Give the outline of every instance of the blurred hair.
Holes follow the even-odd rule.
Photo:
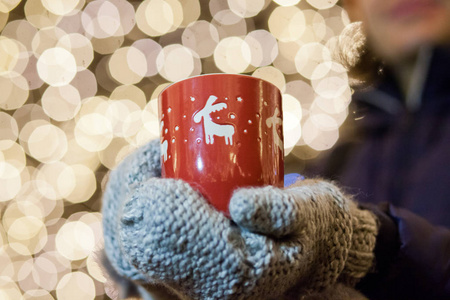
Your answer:
[[[379,75],[383,72],[383,62],[375,56],[363,31],[361,22],[354,22],[347,25],[340,35],[334,51],[334,58],[339,62],[347,69],[350,80],[350,84],[357,87],[370,85],[374,83]]]

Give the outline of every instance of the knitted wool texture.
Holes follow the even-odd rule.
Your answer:
[[[124,203],[137,186],[149,178],[160,176],[160,156],[159,141],[154,140],[139,149],[124,159],[124,161],[109,175],[108,184],[103,197],[102,209],[104,238],[104,251],[113,268],[117,271],[118,274],[132,280],[145,281],[149,279],[132,266],[124,255],[119,247],[119,227]]]
[[[106,255],[118,273],[144,286],[155,284],[163,285],[185,299],[299,299],[301,295],[307,295],[324,289],[340,281],[353,284],[371,268],[377,230],[375,218],[369,212],[360,210],[331,183],[318,180],[304,180],[285,190],[271,187],[240,189],[233,194],[230,204],[231,221],[210,206],[201,195],[188,184],[180,180],[159,178],[159,143],[152,142],[128,157],[111,175],[104,197],[103,212]]]

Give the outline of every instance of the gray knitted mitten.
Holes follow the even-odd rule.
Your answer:
[[[160,177],[160,145],[159,140],[154,140],[126,157],[114,171],[110,173],[107,187],[104,193],[102,206],[104,245],[104,251],[111,267],[117,274],[112,274],[113,277],[122,276],[126,279],[144,281],[148,280],[141,272],[131,265],[119,247],[119,226],[121,223],[122,211],[124,203],[139,185],[150,178],[155,177]]]
[[[231,221],[209,205],[204,198],[188,184],[180,180],[158,178],[155,155],[159,151],[149,145],[127,158],[112,175],[104,198],[103,212],[106,256],[119,274],[143,286],[161,285],[177,294],[179,298],[192,299],[298,299],[302,296],[326,289],[338,282],[353,284],[371,268],[377,230],[375,218],[367,211],[360,210],[331,183],[318,180],[304,180],[285,190],[271,187],[240,189],[235,192],[230,203]]]

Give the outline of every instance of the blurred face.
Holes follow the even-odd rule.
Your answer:
[[[362,21],[363,27],[376,54],[388,62],[394,62],[411,56],[415,54],[420,46],[439,44],[450,42],[450,0],[344,0],[344,6],[347,10],[352,21]]]

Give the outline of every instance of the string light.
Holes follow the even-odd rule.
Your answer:
[[[102,242],[101,197],[109,173],[126,155],[159,135],[157,96],[166,87],[173,82],[204,73],[243,73],[269,81],[279,87],[283,94],[285,154],[308,159],[333,146],[339,138],[339,128],[347,117],[351,94],[347,75],[343,67],[332,58],[342,30],[351,30],[348,17],[336,0],[226,0],[151,0],[137,1],[115,0],[70,0],[64,1],[42,0],[9,0],[0,2],[0,155],[0,266],[0,299],[108,299],[112,294],[96,260],[95,250]]]

